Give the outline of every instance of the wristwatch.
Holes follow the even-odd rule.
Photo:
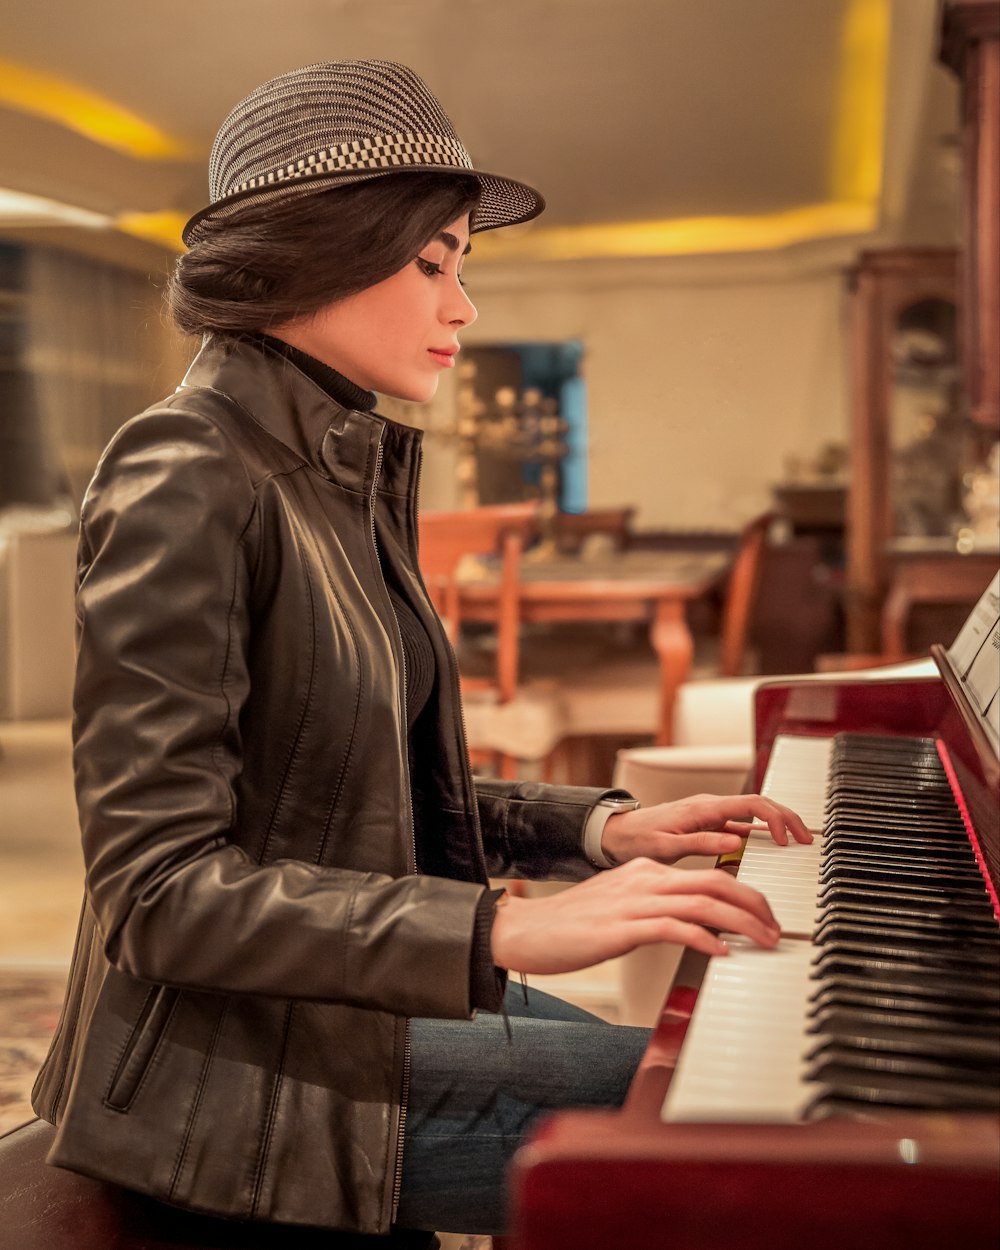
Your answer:
[[[609,797],[599,800],[588,817],[584,835],[584,852],[591,863],[600,868],[609,868],[617,866],[617,862],[603,850],[601,843],[605,825],[609,817],[616,814],[636,810],[641,806],[641,802],[633,798],[615,798]]]

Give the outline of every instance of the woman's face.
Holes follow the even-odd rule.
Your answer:
[[[461,286],[460,276],[465,256],[470,249],[468,213],[451,223],[423,247],[416,258],[391,277],[356,294],[334,302],[311,316],[270,328],[267,332],[335,368],[358,386],[390,396],[418,402],[427,401],[435,394],[441,372],[455,366],[459,332],[474,321],[478,313]]]

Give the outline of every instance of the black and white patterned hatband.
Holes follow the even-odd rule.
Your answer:
[[[296,70],[263,84],[231,111],[216,136],[209,162],[210,204],[187,222],[182,238],[190,247],[246,207],[403,171],[469,173],[480,182],[480,199],[472,230],[481,231],[530,220],[545,208],[541,195],[526,184],[477,170],[442,107],[417,74],[405,66],[390,61],[368,60],[321,63]]]

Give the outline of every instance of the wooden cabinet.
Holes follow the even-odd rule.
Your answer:
[[[942,0],[940,57],[962,80],[963,221],[962,249],[911,248],[862,253],[853,274],[853,361],[851,477],[848,511],[845,610],[848,651],[874,653],[881,648],[883,606],[895,580],[913,582],[919,570],[941,580],[941,561],[960,562],[973,554],[979,562],[998,559],[996,522],[980,509],[977,519],[962,492],[974,477],[987,495],[992,490],[989,463],[1000,437],[1000,0]],[[948,577],[976,581],[971,563]]]
[[[995,430],[1000,429],[1000,186],[1000,0],[945,0],[942,9],[941,60],[959,76],[962,86],[963,229],[961,294],[966,390],[972,419]]]
[[[944,517],[914,517],[908,525],[899,523],[902,505],[897,487],[906,477],[906,458],[923,467],[928,484],[924,495],[942,495],[948,488],[935,480],[941,448],[948,444],[957,415],[958,367],[956,325],[957,287],[957,253],[951,248],[912,248],[863,252],[853,272],[853,348],[851,470],[848,509],[845,609],[848,652],[878,653],[881,634],[881,611],[890,580],[891,544],[895,537],[915,538],[914,529],[924,528],[937,538],[947,525]],[[918,514],[921,504],[914,501],[908,510]],[[923,503],[924,512],[933,512],[934,502]],[[940,510],[949,506],[945,500],[936,505]]]

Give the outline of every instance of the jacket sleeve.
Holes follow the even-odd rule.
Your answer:
[[[248,695],[249,591],[258,520],[253,487],[239,455],[211,420],[165,407],[128,423],[114,440],[97,468],[82,514],[77,606],[78,658],[74,703],[74,765],[89,896],[109,960],[118,968],[140,979],[207,990],[339,1001],[401,1014],[460,1018],[470,1016],[470,958],[481,886],[425,876],[399,879],[287,859],[260,865],[239,844],[235,787],[241,766],[240,711]]]
[[[491,877],[578,881],[594,875],[598,870],[584,855],[584,832],[589,815],[601,798],[631,798],[624,790],[566,786],[475,778],[477,802],[488,868]]]

